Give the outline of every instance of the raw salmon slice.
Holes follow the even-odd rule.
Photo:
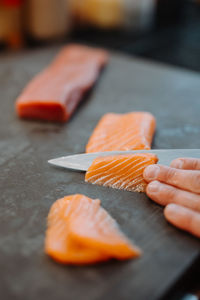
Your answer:
[[[31,119],[38,119],[50,121],[64,122],[69,119],[86,92],[92,87],[97,79],[102,68],[108,62],[108,54],[106,51],[99,49],[94,49],[89,47],[78,45],[70,45],[63,48],[51,64],[44,70],[33,78],[31,82],[24,89],[16,101],[16,110],[19,117]]]
[[[143,149],[150,149],[153,136],[155,131],[156,123],[155,119],[153,115],[147,112],[132,112],[124,114],[119,114],[109,113],[104,115],[99,122],[93,132],[90,138],[86,147],[86,153],[94,152],[111,151],[117,151]]]
[[[101,253],[95,250],[82,246],[80,243],[71,241],[69,237],[68,223],[69,211],[68,209],[69,203],[73,198],[73,196],[69,196],[58,200],[53,204],[50,210],[48,217],[48,226],[46,234],[45,245],[45,252],[49,255],[55,260],[61,263],[81,264],[94,263],[100,261],[107,260],[107,256],[105,256]]]
[[[108,260],[112,258],[121,259],[127,259],[140,256],[140,249],[133,245],[129,239],[121,232],[116,222],[100,205],[100,200],[96,199],[94,200],[79,194],[74,195],[70,195],[56,201],[51,208],[48,217],[48,225],[45,242],[45,252],[58,262],[73,264],[86,264],[99,262]]]
[[[143,178],[143,172],[145,168],[149,165],[157,163],[158,160],[156,155],[148,153],[141,153],[139,154],[134,154],[118,155],[99,157],[95,159],[90,167],[86,173],[85,177],[85,181],[94,184],[130,191],[144,192],[147,184]]]

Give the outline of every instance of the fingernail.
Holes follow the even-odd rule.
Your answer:
[[[153,180],[157,178],[158,173],[159,175],[159,170],[160,170],[158,166],[151,165],[149,166],[145,169],[144,174],[145,179],[149,180]]]
[[[172,221],[172,219],[176,220],[177,214],[178,213],[180,212],[180,206],[172,203],[170,204],[168,204],[164,210],[164,215],[168,218],[166,219],[170,218]]]
[[[183,161],[179,159],[178,159],[174,161],[173,166],[175,168],[179,168],[180,170],[183,166]]]
[[[167,209],[173,211],[179,211],[180,208],[177,204],[171,203],[167,205]]]
[[[159,191],[160,187],[160,185],[158,181],[154,181],[148,184],[148,193],[153,194],[153,193],[157,193]]]

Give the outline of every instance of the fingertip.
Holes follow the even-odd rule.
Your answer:
[[[173,160],[170,165],[170,167],[177,168],[178,169],[182,169],[184,164],[184,161],[182,159],[178,158],[178,159]]]
[[[180,209],[180,206],[176,204],[172,203],[171,203],[167,205],[164,210],[164,216],[168,219],[170,219],[176,216]]]
[[[187,157],[185,158],[181,157],[176,159],[171,162],[170,166],[174,168],[186,170],[200,170],[200,159],[196,158]]]
[[[150,195],[157,193],[159,189],[159,182],[155,180],[155,181],[150,182],[147,186],[146,191],[147,194]]]
[[[197,212],[191,209],[181,206],[174,204],[168,204],[164,211],[164,214],[168,222],[169,222],[180,229],[187,231],[200,238],[200,216],[199,212]]]
[[[155,165],[150,165],[146,167],[143,172],[143,178],[148,182],[149,182],[156,179],[159,173],[159,166]]]

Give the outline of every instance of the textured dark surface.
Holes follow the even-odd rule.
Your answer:
[[[160,299],[200,255],[200,241],[170,226],[163,218],[162,208],[152,202],[143,194],[114,190],[84,183],[84,174],[55,168],[47,164],[48,159],[73,153],[83,152],[86,143],[96,123],[105,111],[124,112],[136,110],[146,110],[152,112],[157,120],[157,130],[153,148],[200,148],[200,124],[199,120],[200,102],[200,77],[196,74],[149,63],[136,59],[113,54],[110,63],[95,88],[82,104],[68,124],[63,125],[19,120],[15,114],[14,107],[15,98],[32,76],[43,68],[51,59],[58,49],[55,49],[36,51],[0,58],[0,99],[1,107],[0,130],[0,189],[1,193],[0,202],[0,285],[1,299],[24,299],[70,299],[92,300],[109,299]],[[83,193],[93,198],[100,198],[104,206],[120,225],[123,231],[143,249],[144,254],[140,259],[124,262],[114,261],[100,265],[85,267],[62,266],[54,262],[43,253],[43,246],[47,214],[52,203],[58,198],[71,193]]]

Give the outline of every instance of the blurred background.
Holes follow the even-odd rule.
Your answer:
[[[135,55],[198,71],[200,71],[200,0],[0,0],[0,52],[11,51],[20,51],[25,48],[46,47],[50,45],[71,42],[76,42],[103,47],[127,53],[131,55]]]

